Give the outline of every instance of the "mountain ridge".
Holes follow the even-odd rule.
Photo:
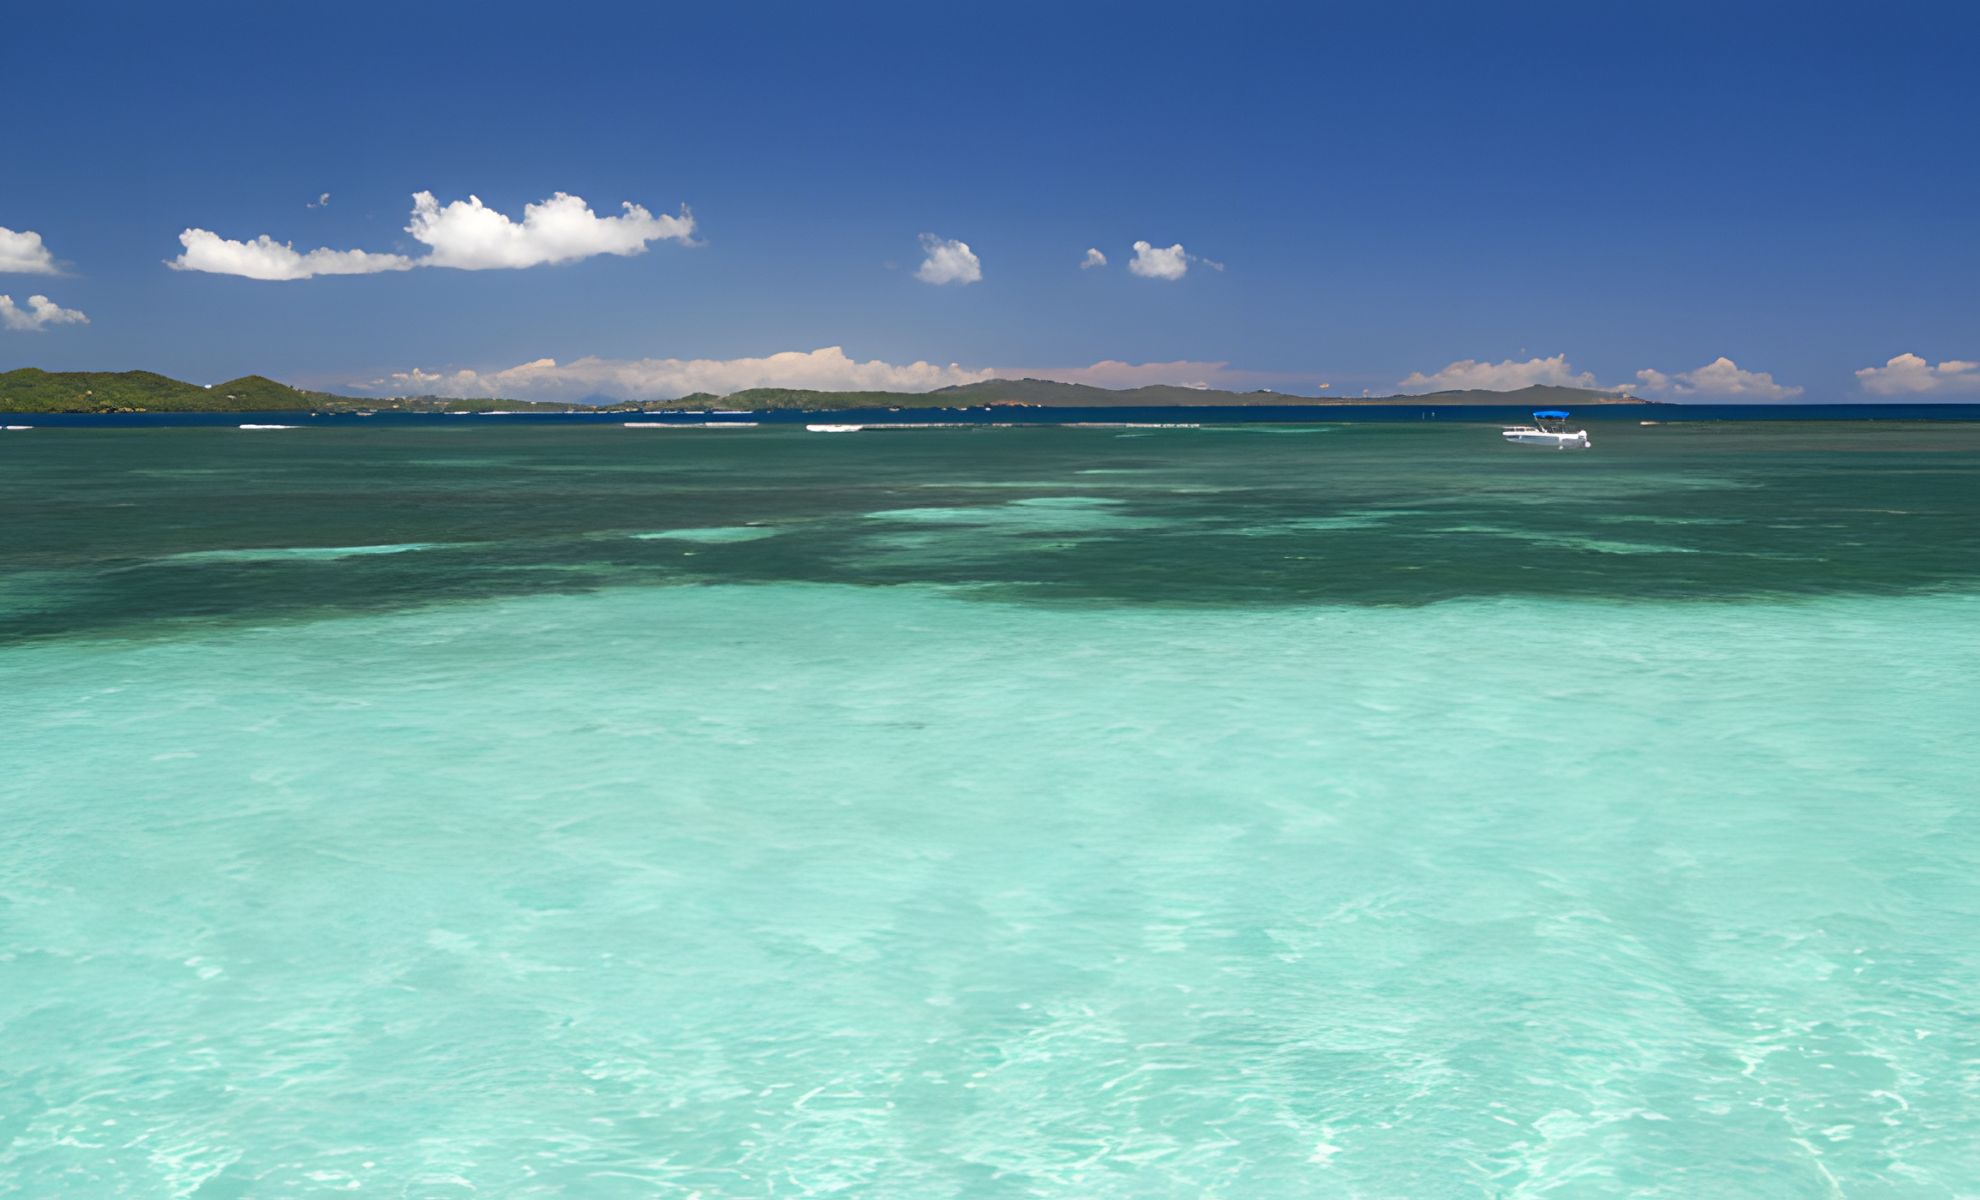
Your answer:
[[[408,411],[472,411],[498,406],[511,411],[641,411],[722,408],[735,409],[825,411],[858,408],[954,408],[999,405],[1047,407],[1231,407],[1265,405],[1332,407],[1373,405],[1544,406],[1656,403],[1619,393],[1544,385],[1504,392],[1468,390],[1376,397],[1307,397],[1265,391],[1239,392],[1168,385],[1116,389],[1039,379],[993,379],[926,392],[846,391],[756,387],[720,396],[705,391],[674,399],[608,403],[525,401],[495,398],[448,398],[433,396],[371,398],[298,388],[254,373],[211,386],[184,382],[151,371],[55,372],[26,367],[0,373],[0,412],[265,412],[387,410]]]

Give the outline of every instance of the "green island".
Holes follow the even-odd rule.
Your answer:
[[[556,402],[431,396],[357,397],[299,388],[255,374],[212,385],[188,383],[149,371],[59,372],[22,368],[0,373],[0,413],[291,412],[648,412],[726,410],[815,412],[852,409],[963,408],[988,406],[1081,407],[1430,405],[1553,406],[1650,402],[1624,394],[1566,387],[1536,386],[1509,392],[1473,390],[1357,398],[1308,397],[1265,391],[1239,392],[1161,385],[1118,390],[1036,379],[996,379],[920,393],[753,388],[725,395],[695,393],[673,399],[609,403]]]

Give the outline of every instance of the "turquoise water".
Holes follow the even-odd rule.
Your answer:
[[[1464,429],[903,434],[363,431],[40,431],[0,446],[0,766],[0,1185],[44,1196],[498,1195],[1016,1197],[1963,1196],[1980,1180],[1980,837],[1971,782],[1980,776],[1980,429],[1913,427],[1616,432],[1586,456],[1501,448]]]

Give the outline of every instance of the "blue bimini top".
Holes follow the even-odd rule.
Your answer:
[[[1570,412],[1563,410],[1541,410],[1535,411],[1532,415],[1537,419],[1562,418],[1570,417]]]

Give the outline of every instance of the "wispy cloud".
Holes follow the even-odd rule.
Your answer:
[[[59,275],[60,270],[52,253],[44,243],[41,235],[33,231],[16,231],[0,226],[0,273]]]
[[[1549,357],[1537,357],[1522,361],[1508,359],[1495,363],[1469,359],[1457,360],[1432,373],[1414,372],[1397,385],[1405,394],[1463,390],[1510,391],[1536,385],[1546,385],[1596,389],[1600,387],[1592,373],[1575,371],[1563,353]]]
[[[1079,265],[1082,270],[1105,267],[1108,262],[1107,256],[1096,248],[1087,248],[1083,258]]]
[[[297,252],[291,244],[263,235],[248,241],[231,240],[199,227],[184,230],[179,237],[184,251],[167,265],[179,269],[275,281],[298,280],[324,275],[355,275],[408,270],[415,267],[443,267],[466,270],[513,269],[568,262],[598,255],[634,255],[656,240],[691,241],[696,223],[684,206],[680,214],[656,216],[637,204],[626,202],[620,215],[601,218],[581,198],[560,192],[539,203],[526,205],[521,222],[483,204],[476,196],[442,205],[431,192],[416,192],[407,233],[428,249],[419,257],[373,251],[320,249]]]
[[[329,206],[331,195],[328,191],[320,194],[317,200],[306,204],[306,208],[315,209]]]
[[[1788,400],[1803,393],[1803,387],[1779,384],[1769,372],[1743,370],[1730,358],[1722,356],[1696,369],[1670,374],[1647,368],[1637,372],[1638,390],[1650,395],[1730,397],[1764,401]]]
[[[51,325],[89,323],[88,318],[81,310],[62,308],[43,294],[29,295],[26,308],[17,307],[11,295],[0,294],[0,328],[23,332],[39,332]]]
[[[1949,359],[1933,364],[1917,354],[1903,353],[1889,359],[1884,366],[1859,369],[1855,373],[1863,390],[1878,395],[1926,395],[1980,393],[1980,362]]]
[[[922,233],[919,238],[925,258],[915,272],[916,278],[932,284],[969,284],[982,280],[981,260],[967,243],[954,239],[947,239],[931,233]]]

